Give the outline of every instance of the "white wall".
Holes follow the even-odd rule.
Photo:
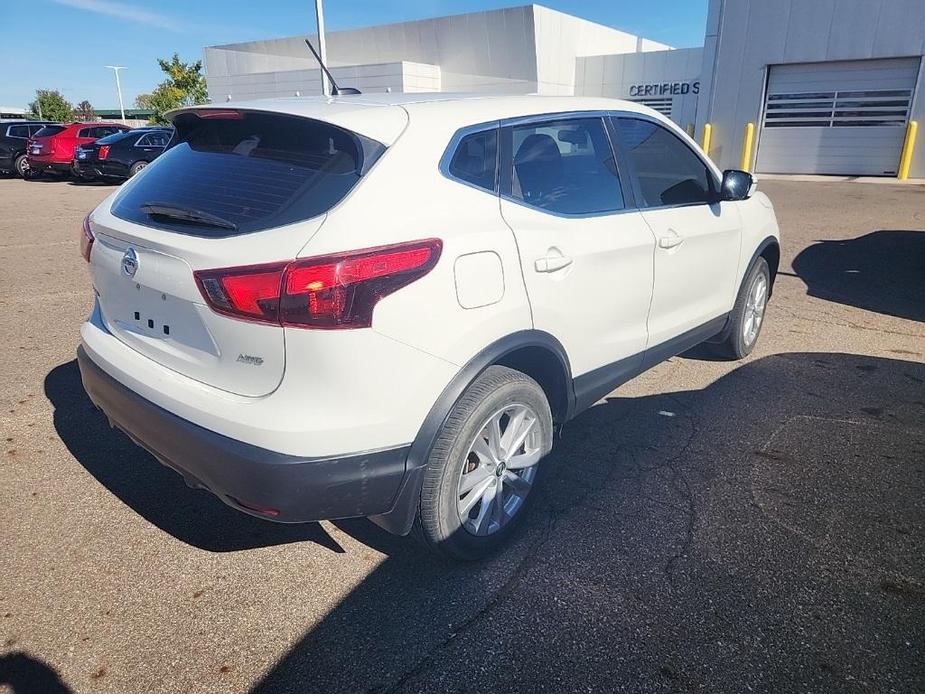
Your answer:
[[[535,5],[327,33],[328,62],[337,79],[337,67],[414,63],[440,67],[438,90],[457,91],[572,94],[575,86],[575,57],[596,54],[660,50],[668,47],[618,30]],[[212,100],[223,100],[230,92],[236,99],[259,93],[264,96],[293,92],[293,84],[306,85],[303,91],[314,91],[314,85],[316,66],[301,36],[205,48],[206,77]],[[427,74],[414,88],[432,88],[434,83],[433,75]],[[341,86],[354,86],[363,90],[366,82],[353,84],[345,78]],[[379,80],[373,88],[383,90],[385,82]],[[396,87],[394,81],[385,86]]]
[[[538,93],[558,95],[571,95],[576,93],[576,61],[582,57],[609,54],[633,54],[639,51],[661,51],[671,47],[635,36],[631,34],[541,6],[533,6],[537,63],[536,81]]]
[[[631,86],[680,82],[692,84],[699,81],[702,68],[702,48],[697,48],[682,49],[620,55],[598,55],[578,58],[576,64],[576,77],[575,94],[586,96],[600,96],[633,100],[637,98],[631,91]],[[698,97],[691,85],[691,91],[684,95],[665,95],[672,100],[671,118],[683,128],[695,122]]]
[[[702,90],[698,112],[698,125],[708,121],[713,124],[713,144],[711,155],[721,168],[737,166],[741,153],[742,132],[747,122],[759,122],[767,65],[925,55],[925,0],[714,0],[710,1],[704,50]],[[912,175],[925,178],[925,135],[921,135],[925,122],[925,77],[919,73],[919,96],[911,117],[920,122],[920,135]]]
[[[208,81],[210,97],[213,102],[224,102],[230,95],[235,101],[275,97],[294,96],[298,91],[302,96],[319,94],[321,90],[321,71],[316,67],[312,69],[289,70],[273,72],[258,72],[247,74],[210,77]],[[441,90],[441,72],[438,66],[403,61],[395,63],[333,67],[329,69],[338,85],[358,88],[365,93],[384,92],[388,90],[395,92],[428,92]]]

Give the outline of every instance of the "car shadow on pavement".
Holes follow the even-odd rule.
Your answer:
[[[821,240],[801,251],[792,264],[795,273],[807,286],[807,292],[811,296],[884,314],[917,321],[925,321],[925,230],[879,230],[848,240]]]
[[[451,564],[423,554],[410,540],[391,537],[365,521],[346,521],[338,526],[389,555],[356,589],[303,636],[255,686],[254,692],[453,691],[791,691],[797,687],[818,691],[879,690],[914,691],[925,679],[925,570],[920,557],[925,534],[925,364],[848,354],[789,353],[751,360],[703,389],[636,397],[614,396],[567,424],[548,459],[534,510],[519,540],[504,554],[476,564]]]
[[[21,651],[16,651],[0,655],[0,687],[12,694],[70,694],[73,690],[62,681],[59,674],[52,666]]]
[[[262,520],[229,508],[209,492],[188,488],[180,475],[159,463],[150,455],[135,445],[121,432],[110,427],[106,418],[90,401],[83,388],[77,364],[75,360],[54,368],[46,377],[44,385],[46,395],[54,407],[54,426],[60,438],[77,461],[104,486],[141,516],[176,538],[190,545],[213,552],[227,552],[294,542],[311,541],[338,553],[343,552],[342,547],[318,523],[289,525]]]

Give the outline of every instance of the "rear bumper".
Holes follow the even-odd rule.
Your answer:
[[[28,161],[31,169],[35,171],[50,171],[67,172],[71,170],[72,165],[71,161],[59,161],[53,160],[49,157],[39,157],[27,156]]]
[[[256,516],[280,522],[301,522],[382,514],[391,511],[404,474],[409,446],[373,452],[334,457],[308,458],[287,455],[248,444],[209,430],[172,414],[129,389],[104,371],[79,347],[77,357],[84,388],[92,401],[103,411],[112,423],[164,464],[180,473],[192,485],[208,489],[230,506]],[[273,509],[275,513],[262,512],[257,509]]]
[[[128,168],[121,164],[109,163],[104,163],[97,160],[83,160],[75,159],[75,167],[81,176],[89,177],[108,178],[128,178]]]

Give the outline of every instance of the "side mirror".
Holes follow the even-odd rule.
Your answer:
[[[735,201],[744,200],[750,197],[756,183],[754,178],[749,172],[731,169],[724,172],[720,192],[720,199],[724,201]]]

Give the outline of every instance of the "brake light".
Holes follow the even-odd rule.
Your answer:
[[[195,279],[206,302],[216,312],[242,319],[300,328],[346,329],[370,327],[374,307],[379,300],[425,275],[435,266],[442,249],[442,243],[438,238],[333,255],[264,265],[201,271],[195,272]]]
[[[100,145],[98,153],[98,160],[107,160],[110,149],[110,145]]]
[[[90,227],[88,214],[84,219],[82,225],[82,231],[80,239],[80,248],[81,254],[86,261],[89,262],[93,243],[95,239],[95,237]]]
[[[240,120],[244,120],[244,115],[240,111],[216,109],[197,109],[192,112],[200,118],[205,119]]]

